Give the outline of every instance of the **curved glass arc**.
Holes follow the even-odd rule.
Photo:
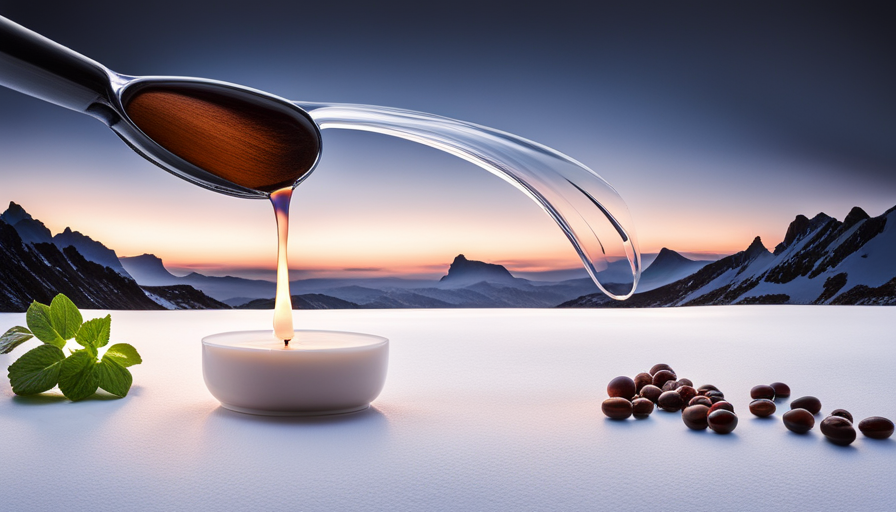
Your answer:
[[[510,183],[535,201],[558,225],[570,241],[596,285],[612,299],[623,300],[634,294],[641,273],[641,259],[633,224],[627,206],[613,187],[588,167],[553,149],[515,135],[475,124],[420,112],[366,105],[302,102],[294,103],[306,110],[321,129],[343,129],[375,132],[417,142],[449,153],[475,164]]]

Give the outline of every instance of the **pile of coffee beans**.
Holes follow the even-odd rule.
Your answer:
[[[813,396],[804,396],[793,400],[790,404],[791,410],[783,415],[783,423],[788,430],[798,434],[805,434],[815,427],[815,416],[820,413],[822,406],[821,401]],[[820,430],[830,442],[843,446],[851,444],[857,437],[852,414],[843,409],[836,409],[820,423]],[[790,387],[783,383],[777,382],[770,385],[756,385],[751,390],[752,401],[749,406],[751,413],[759,417],[768,417],[774,414],[776,410],[775,399],[790,397]],[[859,424],[859,430],[868,437],[874,439],[887,439],[894,433],[894,422],[882,417],[872,417],[864,420]]]
[[[738,419],[732,404],[726,401],[723,393],[716,386],[707,384],[696,388],[696,395],[689,400],[683,411],[682,416],[684,422],[690,429],[699,430],[708,428],[718,434],[727,434],[733,431],[737,425]]]
[[[631,416],[639,419],[648,417],[653,411],[655,406],[667,412],[675,412],[682,411],[682,418],[689,428],[702,430],[708,428],[719,434],[728,434],[737,426],[737,417],[731,404],[724,400],[724,394],[713,385],[706,385],[696,388],[691,380],[685,378],[679,379],[673,369],[667,364],[656,364],[647,372],[639,373],[633,378],[622,376],[612,379],[607,387],[608,398],[602,403],[602,411],[608,417],[615,420],[624,420]]]
[[[688,428],[696,430],[710,429],[718,434],[728,434],[736,428],[738,421],[733,405],[725,400],[725,395],[717,387],[708,384],[695,388],[692,381],[685,378],[679,379],[674,370],[667,364],[656,364],[647,372],[639,373],[633,378],[622,376],[612,379],[607,387],[608,398],[601,404],[602,411],[609,419],[624,420],[632,416],[638,419],[647,418],[656,407],[667,412],[681,412],[682,420]],[[820,413],[822,406],[821,401],[813,396],[804,396],[791,401],[790,410],[783,415],[782,420],[787,429],[798,434],[805,434],[814,428],[816,415]],[[751,401],[749,407],[751,413],[759,417],[771,417],[777,411],[776,400],[789,397],[791,393],[790,386],[781,382],[755,386],[750,390]],[[844,409],[835,409],[820,423],[820,430],[830,442],[843,446],[851,444],[857,437],[852,415]],[[874,439],[887,439],[894,434],[894,423],[886,418],[876,416],[860,421],[858,428],[865,436]]]

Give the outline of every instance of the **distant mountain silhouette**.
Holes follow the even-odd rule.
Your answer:
[[[124,268],[137,282],[143,286],[158,286],[169,285],[179,283],[179,278],[170,273],[165,267],[161,259],[152,254],[142,254],[144,255],[129,257],[119,257],[118,259]]]
[[[21,206],[11,200],[6,211],[0,215],[0,219],[14,228],[25,244],[50,243],[55,245],[61,250],[69,246],[75,247],[82,256],[89,261],[111,268],[125,277],[130,277],[120,263],[115,252],[99,242],[68,227],[61,233],[53,236],[50,230],[40,221],[34,218]]]
[[[292,306],[294,310],[311,309],[359,309],[359,305],[351,302],[321,294],[305,294],[301,295],[291,295]],[[238,309],[273,309],[275,304],[275,299],[255,299],[245,304],[238,306]]]
[[[872,218],[860,208],[854,207],[842,222],[820,213],[811,219],[799,214],[788,226],[784,240],[771,254],[757,236],[746,250],[707,265],[696,272],[670,284],[636,294],[626,301],[605,302],[601,296],[590,294],[564,303],[559,307],[652,307],[729,304],[861,304],[896,305],[896,206],[878,217]]]
[[[23,220],[34,220],[32,216],[20,205],[10,200],[7,210],[0,214],[0,221],[2,221],[13,227]]]
[[[654,260],[642,273],[637,289],[640,293],[649,290],[674,282],[682,278],[692,274],[709,263],[709,261],[695,261],[687,258],[674,251],[663,247]]]
[[[454,286],[463,286],[485,281],[492,282],[511,282],[515,279],[507,269],[500,265],[471,260],[466,259],[464,255],[460,253],[451,264],[447,274],[440,279],[440,284]]]
[[[14,228],[24,243],[32,244],[39,243],[52,243],[53,239],[51,231],[41,222],[35,219],[28,213],[21,206],[14,202],[10,201],[8,208],[0,217],[0,219]]]

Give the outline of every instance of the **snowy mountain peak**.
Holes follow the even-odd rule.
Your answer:
[[[843,222],[821,213],[809,221],[799,215],[788,229],[787,238],[771,256],[757,236],[746,250],[705,266],[692,274],[667,285],[637,293],[629,300],[622,302],[598,302],[592,294],[564,304],[563,307],[649,307],[691,305],[748,304],[896,304],[896,212],[893,208],[885,214],[872,218],[859,208],[854,208]]]
[[[822,212],[820,212],[810,220],[803,215],[797,215],[788,227],[783,241],[775,247],[773,254],[777,256],[793,245],[798,240],[830,222],[836,220]],[[867,219],[868,218],[864,211],[856,206],[853,211],[857,210],[862,213],[853,214],[860,217],[863,213]]]
[[[813,229],[822,225],[834,219],[826,214],[821,212],[811,219],[810,224],[810,229]]]
[[[798,214],[788,227],[783,241],[775,249],[774,253],[775,255],[779,254],[788,247],[800,236],[809,231],[810,225],[810,220],[805,216],[801,214]]]
[[[862,220],[866,220],[871,218],[864,210],[857,206],[854,206],[850,211],[846,217],[843,222],[844,226],[844,229],[848,229]]]
[[[747,249],[745,253],[747,260],[752,260],[764,254],[770,254],[770,251],[766,248],[762,242],[760,237],[756,236],[753,241]]]

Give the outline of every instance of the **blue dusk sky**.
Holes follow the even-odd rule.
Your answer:
[[[841,219],[856,204],[874,217],[896,204],[896,17],[890,2],[465,2],[269,2],[198,2],[161,0],[152,2],[44,2],[0,1],[0,14],[125,74],[198,76],[249,85],[290,99],[375,104],[428,112],[494,127],[546,144],[588,165],[615,187],[628,204],[645,254],[667,247],[684,252],[723,254],[744,249],[757,234],[772,249],[795,215],[823,212]],[[561,232],[534,203],[501,180],[461,160],[429,148],[375,134],[327,130],[321,164],[294,195],[290,251],[294,275],[440,275],[457,253],[522,271],[574,268],[579,260]],[[172,267],[215,273],[274,267],[277,241],[269,203],[219,196],[167,174],[130,151],[109,129],[91,118],[0,88],[0,202],[17,201],[56,233],[68,226],[99,239],[123,256],[153,252]]]

